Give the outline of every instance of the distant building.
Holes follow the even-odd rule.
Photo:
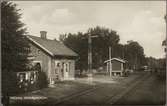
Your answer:
[[[113,76],[118,75],[122,76],[123,74],[124,69],[125,71],[125,65],[126,61],[122,59],[116,58],[112,58],[112,59],[104,61],[104,62],[106,66],[106,70],[108,74],[110,70],[110,61],[111,63],[111,71],[112,75],[115,75]]]
[[[28,35],[27,37],[30,44],[30,49],[29,60],[31,60],[34,65],[39,65],[40,68],[41,66],[41,70],[46,73],[47,78],[50,84],[54,83],[54,81],[59,80],[74,80],[75,70],[75,60],[78,55],[73,51],[67,47],[62,43],[56,40],[53,40],[47,39],[46,31],[40,31],[41,37],[31,36]]]

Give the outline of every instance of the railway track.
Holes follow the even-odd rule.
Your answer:
[[[74,94],[72,94],[68,96],[62,98],[58,101],[54,104],[59,104],[63,103],[63,102],[77,97],[88,94],[88,93],[92,92],[97,89],[99,88],[103,88],[100,86],[94,86],[91,88],[89,88],[85,90],[83,90]]]
[[[150,74],[146,73],[148,74],[144,75],[144,77],[142,77],[142,79],[135,81],[134,82],[131,86],[126,89],[124,89],[126,90],[118,94],[117,93],[111,97],[106,99],[105,102],[106,100],[106,104],[114,104],[116,102],[122,97],[133,89],[136,89],[137,85],[141,83],[149,77],[150,77]]]
[[[137,77],[131,81],[125,83],[125,85],[129,86],[130,85],[133,87],[129,87],[129,89],[124,90],[127,92],[118,93],[119,91],[119,89],[116,93],[115,91],[114,94],[112,96],[106,95],[102,101],[102,103],[112,104],[114,103],[121,97],[130,90],[130,88],[132,88],[140,82],[142,82],[147,76],[144,76],[143,78],[144,73],[141,73],[143,74]],[[62,98],[55,103],[57,105],[63,104],[72,99],[74,99],[78,97],[86,95],[91,93],[92,94],[96,92],[94,91],[98,91],[97,90],[105,88],[105,84],[103,85],[95,85],[92,87],[87,89],[71,95],[67,96],[63,98]],[[142,78],[142,81],[141,80],[140,78]],[[133,85],[130,84],[132,83]],[[115,89],[114,87],[113,89]]]

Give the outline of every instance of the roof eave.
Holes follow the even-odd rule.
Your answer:
[[[114,60],[116,60],[123,63],[126,63],[126,61],[115,58],[112,58],[112,59],[104,61],[104,63]]]

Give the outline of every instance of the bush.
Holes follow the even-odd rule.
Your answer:
[[[37,83],[37,85],[39,88],[39,89],[48,87],[48,83],[46,74],[44,73],[46,72],[39,71]]]

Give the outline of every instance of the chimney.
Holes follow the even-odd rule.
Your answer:
[[[40,31],[41,38],[43,39],[47,39],[47,34],[46,36],[47,32],[45,31]]]

